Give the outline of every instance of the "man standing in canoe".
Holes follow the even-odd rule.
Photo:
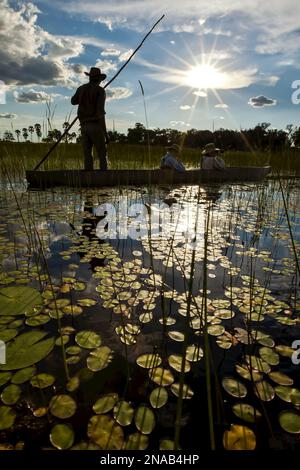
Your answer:
[[[78,116],[81,127],[82,143],[84,155],[84,166],[85,170],[93,170],[93,165],[92,148],[95,147],[97,152],[100,163],[100,170],[107,170],[106,146],[109,141],[106,128],[105,115],[105,102],[106,96],[104,88],[98,85],[107,77],[102,73],[100,69],[96,67],[92,67],[89,73],[85,72],[86,75],[89,76],[89,82],[79,87],[71,100],[72,105],[78,105]]]

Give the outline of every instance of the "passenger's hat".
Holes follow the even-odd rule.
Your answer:
[[[101,72],[100,68],[96,67],[91,67],[90,70],[90,72],[84,72],[86,75],[93,79],[96,79],[105,80],[106,76],[107,78],[106,74],[101,73]]]

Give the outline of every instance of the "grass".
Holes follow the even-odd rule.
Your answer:
[[[0,142],[0,177],[3,176],[4,167],[13,178],[24,178],[25,174],[25,170],[33,169],[46,153],[51,144],[37,143],[25,142],[27,143],[16,143]],[[300,174],[300,153],[293,149],[287,149],[283,152],[269,154],[265,152],[246,152],[230,151],[224,153],[223,157],[226,162],[227,166],[258,166],[271,165],[274,173],[278,172],[291,175]],[[109,166],[113,169],[126,169],[149,168],[149,150],[148,146],[126,144],[110,143],[108,148]],[[46,162],[42,165],[41,169],[78,169],[83,168],[83,156],[82,149],[80,144],[68,144],[62,143],[55,149]],[[185,148],[183,152],[182,159],[187,168],[195,168],[199,167],[201,155],[201,149],[195,149]],[[150,168],[158,168],[160,163],[161,158],[165,152],[165,147],[153,146],[150,150],[151,159],[150,164]],[[95,168],[99,166],[96,158],[96,163]]]

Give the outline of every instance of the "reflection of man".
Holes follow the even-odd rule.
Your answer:
[[[106,75],[101,73],[100,68],[92,67],[89,73],[85,72],[89,77],[89,82],[79,87],[71,100],[72,105],[78,105],[78,117],[81,125],[82,143],[84,154],[84,164],[85,170],[93,170],[93,165],[92,148],[95,147],[99,158],[101,170],[107,170],[106,145],[108,141],[105,118],[105,99],[106,97],[104,88],[99,86],[101,82],[106,78]]]

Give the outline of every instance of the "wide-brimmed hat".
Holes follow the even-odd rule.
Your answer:
[[[177,152],[180,153],[182,149],[181,148],[178,144],[171,144],[165,148],[169,151],[173,151],[172,150]]]
[[[220,152],[220,149],[216,147],[214,143],[209,143],[207,144],[206,144],[204,149],[202,153],[203,155],[208,154],[214,152]]]
[[[93,79],[96,79],[105,80],[105,79],[107,76],[101,72],[100,68],[96,67],[91,67],[90,70],[90,72],[84,72],[86,75]]]

